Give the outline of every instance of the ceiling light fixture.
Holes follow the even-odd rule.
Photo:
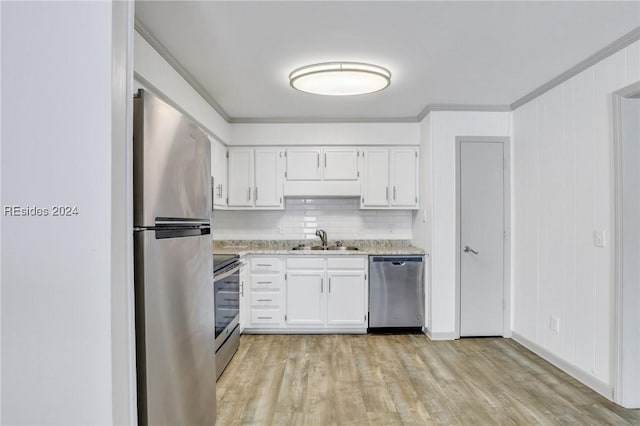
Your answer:
[[[382,67],[366,63],[348,62],[329,62],[300,67],[289,74],[290,84],[293,88],[305,92],[315,94],[338,96],[358,95],[380,91],[389,86],[391,77],[390,71]]]

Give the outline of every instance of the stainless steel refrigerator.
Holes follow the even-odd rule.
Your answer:
[[[215,323],[210,219],[212,206],[210,162],[210,143],[206,135],[191,121],[169,105],[146,91],[140,90],[134,100],[134,247],[137,372],[139,425],[211,425],[215,424],[216,408],[215,384],[216,380],[214,337]]]

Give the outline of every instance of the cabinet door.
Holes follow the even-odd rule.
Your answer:
[[[322,326],[324,323],[324,294],[325,288],[324,275],[323,271],[288,271],[286,297],[286,321],[288,325]]]
[[[391,150],[390,203],[392,207],[417,208],[418,204],[418,151],[414,148],[397,148]]]
[[[247,265],[241,267],[239,276],[240,284],[240,311],[239,320],[240,334],[250,323],[250,302],[251,298],[250,279],[250,271]]]
[[[249,148],[230,148],[228,162],[228,207],[249,207],[253,205],[253,184],[254,180],[253,165],[253,150]]]
[[[323,148],[323,180],[358,180],[358,150],[354,148]]]
[[[292,148],[286,150],[286,179],[290,181],[307,180],[321,180],[321,152],[320,148]]]
[[[263,149],[256,149],[254,158],[255,170],[254,203],[256,207],[279,207],[283,206],[282,191],[282,171],[280,166],[281,162],[281,151],[276,149],[267,148]]]
[[[366,303],[366,283],[364,271],[328,271],[327,306],[327,325],[365,325],[366,321],[365,317],[366,313],[365,307]]]
[[[389,203],[389,153],[388,149],[368,149],[364,151],[364,174],[362,204],[363,207],[386,207]]]
[[[211,154],[212,158],[211,163],[211,172],[214,179],[213,186],[213,192],[214,206],[223,208],[226,207],[227,189],[227,160],[226,156],[227,148],[220,142],[214,139],[211,142]]]

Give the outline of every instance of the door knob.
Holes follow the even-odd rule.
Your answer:
[[[464,251],[466,253],[470,252],[476,255],[480,253],[479,252],[472,249],[468,246],[465,246]]]

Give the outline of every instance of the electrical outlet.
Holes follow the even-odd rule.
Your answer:
[[[606,231],[604,230],[594,230],[593,236],[594,240],[594,246],[603,248],[606,247]]]
[[[556,316],[551,314],[549,322],[549,327],[553,332],[558,333],[560,332],[560,319]]]

